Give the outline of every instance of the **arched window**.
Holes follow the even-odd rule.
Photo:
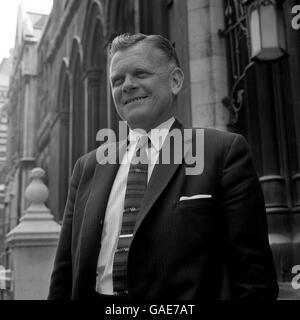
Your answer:
[[[74,37],[71,53],[70,63],[71,79],[71,91],[70,126],[71,155],[70,153],[71,160],[71,166],[73,167],[77,159],[87,151],[85,140],[85,118],[86,120],[85,106],[83,74],[82,59],[83,55],[82,52],[82,48],[79,37]]]
[[[59,85],[58,94],[57,108],[59,128],[59,137],[58,141],[59,147],[58,146],[59,154],[58,169],[59,173],[57,183],[57,193],[58,205],[57,209],[58,219],[62,220],[64,208],[66,203],[69,181],[71,174],[70,151],[71,151],[70,136],[70,98],[71,93],[70,82],[70,78],[68,66],[68,61],[65,57],[62,62],[62,63],[58,85]]]
[[[108,127],[107,93],[105,43],[103,35],[103,13],[102,6],[99,1],[94,0],[89,2],[86,13],[82,39],[83,39],[84,57],[84,67],[85,71],[84,76],[87,104],[87,149],[91,150],[97,147],[96,139],[96,135],[99,129]]]

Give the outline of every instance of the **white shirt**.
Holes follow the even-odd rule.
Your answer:
[[[101,248],[97,265],[96,291],[102,294],[113,295],[113,281],[112,277],[113,271],[113,263],[115,251],[117,247],[122,221],[123,212],[127,180],[130,164],[132,158],[138,141],[142,134],[137,130],[133,130],[129,129],[129,145],[123,157],[111,190],[106,210],[101,241]],[[159,155],[159,152],[172,125],[175,120],[174,117],[172,117],[155,128],[150,131],[148,135],[151,141],[151,148],[147,148],[148,162],[149,160],[148,171],[148,183]]]

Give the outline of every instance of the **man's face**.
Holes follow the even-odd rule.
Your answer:
[[[165,55],[162,51],[146,43],[140,42],[135,45],[124,50],[116,52],[112,58],[110,68],[110,80],[113,97],[117,111],[122,119],[127,121],[129,126],[133,129],[138,128],[148,131],[168,119],[174,114],[173,99],[173,94],[178,94],[174,90],[174,79],[172,79],[172,69],[176,68],[174,63],[173,68]]]

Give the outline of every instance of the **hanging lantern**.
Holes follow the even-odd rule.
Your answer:
[[[274,60],[280,58],[285,52],[284,25],[282,10],[276,5],[276,1],[268,0],[262,0],[257,2],[250,13],[250,30],[251,52],[251,57],[260,60]]]

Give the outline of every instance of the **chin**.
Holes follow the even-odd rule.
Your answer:
[[[127,121],[131,128],[135,129],[136,128],[144,129],[149,123],[149,115],[147,112],[146,114],[142,113],[137,114],[135,113],[134,115],[126,117],[127,119]]]
[[[131,129],[140,129],[147,130],[147,125],[145,123],[141,122],[129,122],[128,120],[128,123]]]

